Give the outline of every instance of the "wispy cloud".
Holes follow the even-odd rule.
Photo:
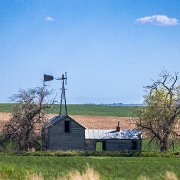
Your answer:
[[[174,18],[171,18],[165,15],[155,15],[151,16],[146,16],[142,18],[136,19],[136,23],[145,24],[159,25],[168,26],[178,25],[179,23],[178,19]]]
[[[48,16],[44,19],[49,22],[55,21],[56,20],[52,17]]]

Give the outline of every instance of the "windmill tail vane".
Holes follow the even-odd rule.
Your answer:
[[[50,81],[55,79],[56,80],[61,80],[62,82],[62,88],[59,90],[61,90],[60,103],[59,115],[62,115],[63,114],[62,111],[63,104],[64,102],[64,107],[65,111],[64,114],[68,115],[67,114],[67,110],[66,97],[65,90],[66,92],[65,85],[67,85],[67,72],[66,72],[59,78],[55,78],[51,75],[44,74],[44,85],[46,81]]]

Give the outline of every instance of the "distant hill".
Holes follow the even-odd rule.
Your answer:
[[[130,106],[132,105],[126,106],[113,106],[99,105],[81,104],[69,104],[71,105],[67,105],[69,115],[77,115],[96,116],[106,116],[125,117],[132,117],[133,115],[133,111],[139,106]],[[15,104],[8,103],[4,104],[0,104],[0,112],[10,112],[13,107]],[[58,114],[59,112],[59,105],[56,104],[52,107],[54,108],[49,109],[47,113],[51,114]]]
[[[118,103],[114,103],[112,104],[91,104],[89,105],[93,105],[106,106],[143,106],[143,104],[128,104]]]

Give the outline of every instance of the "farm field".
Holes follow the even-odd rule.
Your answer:
[[[133,112],[137,107],[129,106],[105,106],[93,105],[89,105],[83,104],[85,105],[75,104],[69,104],[71,105],[67,105],[69,115],[78,115],[95,116],[107,116],[124,117],[132,117],[133,115],[132,111]],[[0,112],[10,112],[14,104],[9,103],[3,104],[1,102],[0,107]],[[49,109],[47,113],[52,114],[58,114],[59,112],[59,105],[57,104],[51,109]]]
[[[79,156],[71,157],[45,157],[23,156],[7,156],[9,155],[4,156],[0,155],[0,173],[2,178],[23,179],[29,174],[39,174],[47,179],[51,179],[57,177],[62,177],[68,174],[73,171],[77,170],[82,174],[85,170],[87,166],[93,169],[99,174],[101,179],[138,179],[142,176],[149,177],[153,179],[163,179],[164,174],[168,171],[174,172],[180,179],[180,173],[179,168],[180,162],[180,158],[150,157],[151,158],[145,157],[85,157],[77,157]]]
[[[149,178],[152,179],[163,180],[166,173],[170,172],[170,176],[172,176],[171,172],[175,173],[178,178],[180,178],[180,174],[179,170],[180,164],[180,158],[175,156],[161,157],[120,157],[102,156],[104,155],[96,156],[70,156],[66,155],[61,157],[53,156],[48,156],[44,155],[40,156],[37,153],[37,156],[33,156],[29,155],[25,156],[19,155],[11,155],[11,153],[6,153],[4,154],[0,154],[0,179],[25,179],[30,176],[32,180],[31,175],[35,175],[34,179],[54,179],[56,178],[61,179],[66,176],[76,171],[80,172],[81,174],[85,172],[88,167],[94,170],[98,175],[102,179],[128,179],[132,180]],[[89,126],[91,125],[93,120],[101,121],[101,118],[107,125],[107,121],[112,123],[114,128],[119,120],[122,128],[132,128],[134,124],[131,124],[132,114],[136,107],[119,106],[119,107],[106,106],[86,105],[68,105],[68,110],[69,114],[76,119],[81,120],[85,120],[89,122]],[[10,111],[14,104],[0,104],[0,120],[8,120],[10,115]],[[142,147],[143,152],[155,153],[159,151],[154,144],[149,145],[147,140],[143,140]],[[53,110],[49,111],[49,117],[53,116],[58,113],[59,106],[55,104]],[[180,152],[180,140],[175,145],[174,152]],[[101,151],[99,147],[97,147],[97,151]]]

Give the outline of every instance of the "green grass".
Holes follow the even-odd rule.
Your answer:
[[[71,105],[67,105],[68,110],[68,114],[73,115],[81,115],[98,116],[108,116],[125,117],[130,117],[134,114],[132,114],[136,107],[128,106],[105,106],[93,105],[89,105],[83,104],[85,105],[75,104],[69,104]],[[15,104],[10,104],[6,103],[8,104],[0,104],[0,112],[10,112],[14,105]],[[48,113],[52,113],[54,114],[59,113],[59,105],[54,105],[54,107],[48,110]]]
[[[0,106],[0,112],[10,112],[14,105],[15,104],[7,103],[1,103]]]
[[[180,179],[180,173],[179,168],[180,162],[180,158],[150,157],[151,158],[145,157],[81,157],[77,156],[71,157],[45,157],[23,156],[12,156],[6,155],[4,156],[0,155],[0,173],[3,178],[12,179],[24,179],[27,173],[32,173],[41,174],[48,179],[58,176],[63,176],[74,170],[78,170],[82,173],[85,169],[87,164],[98,172],[100,173],[102,179],[136,179],[141,175],[150,177],[154,179],[163,179],[163,176],[166,171],[171,171],[175,172]]]
[[[149,142],[151,140],[145,139],[143,139],[142,142],[142,151],[147,152],[159,152],[159,149],[155,143],[153,141],[150,145]],[[173,151],[178,152],[180,152],[180,139],[176,139],[175,141],[174,139],[174,148],[173,150],[172,141],[169,142],[169,147],[168,151],[173,152]]]

